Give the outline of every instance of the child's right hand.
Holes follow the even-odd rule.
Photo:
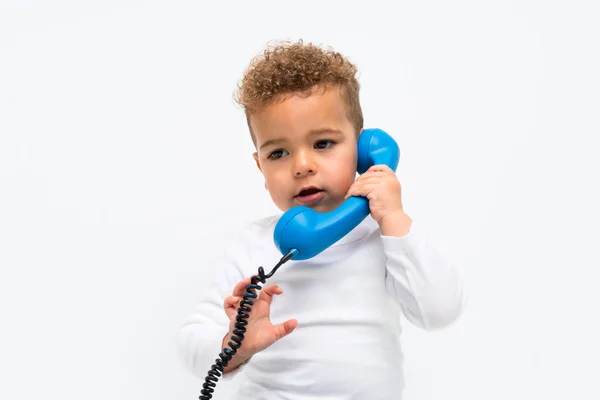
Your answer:
[[[270,322],[270,305],[274,295],[279,295],[283,293],[282,289],[276,285],[270,285],[262,288],[257,299],[251,299],[254,303],[251,307],[245,328],[244,339],[236,354],[230,361],[224,371],[225,372],[231,371],[258,352],[263,350],[271,345],[275,342],[291,333],[297,327],[297,320],[293,319],[284,322],[275,326]],[[224,299],[224,309],[230,320],[229,332],[225,337],[222,344],[222,348],[230,348],[228,344],[234,331],[239,304],[246,292],[246,288],[251,282],[251,278],[246,278],[235,286],[231,295]]]

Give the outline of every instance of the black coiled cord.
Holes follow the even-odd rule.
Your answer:
[[[243,340],[246,329],[247,321],[251,307],[255,303],[250,299],[255,299],[259,296],[255,291],[263,288],[257,282],[265,283],[277,270],[282,265],[298,253],[297,249],[293,249],[283,257],[282,257],[269,274],[265,274],[262,266],[259,267],[258,274],[251,278],[251,283],[246,287],[246,291],[238,309],[238,314],[236,318],[235,329],[231,338],[228,344],[230,348],[224,348],[207,374],[199,400],[208,400],[212,399],[212,394],[219,378],[222,374],[224,369],[240,347]]]

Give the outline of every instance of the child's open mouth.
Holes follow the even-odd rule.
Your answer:
[[[307,204],[315,202],[319,200],[324,196],[325,192],[324,190],[313,187],[309,187],[311,188],[306,188],[300,191],[298,195],[295,198],[298,202],[303,204]]]

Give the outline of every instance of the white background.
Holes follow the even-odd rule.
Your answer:
[[[196,1],[0,1],[0,397],[15,399],[197,399],[203,381],[186,372],[177,357],[175,340],[178,329],[210,281],[229,237],[248,221],[276,212],[251,157],[253,149],[241,110],[231,98],[245,66],[271,39],[300,39],[330,46],[348,56],[359,67],[366,126],[383,128],[396,138],[403,152],[398,170],[406,212],[423,223],[464,274],[469,286],[469,304],[461,320],[443,331],[428,333],[405,323],[406,400],[453,399],[598,399],[599,316],[599,174],[598,147],[600,97],[599,12],[595,1],[426,1],[393,3],[386,1],[250,1],[211,3]],[[227,399],[236,382],[220,381],[215,399]]]

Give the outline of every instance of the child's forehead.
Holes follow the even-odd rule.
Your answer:
[[[335,94],[320,95],[316,94],[308,96],[294,96],[270,105],[251,117],[252,129],[259,142],[273,139],[275,137],[305,137],[336,133],[343,134],[351,125],[345,105],[341,99]]]

